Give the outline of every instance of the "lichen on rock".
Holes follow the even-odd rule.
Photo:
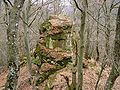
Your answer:
[[[71,60],[72,55],[71,52],[65,49],[65,45],[67,37],[68,34],[72,34],[70,33],[71,31],[72,25],[72,21],[63,16],[59,15],[58,16],[54,15],[51,16],[45,21],[40,25],[40,37],[37,43],[35,53],[34,51],[34,56],[37,57],[39,57],[39,59],[41,63],[41,70],[47,72],[47,71],[52,72],[52,74],[56,72],[58,70],[63,69],[61,68],[57,68],[60,67],[65,67]],[[49,67],[45,70],[42,69],[44,68],[42,68],[45,62],[46,64],[47,62],[47,66],[45,67]],[[49,48],[49,44],[50,40],[52,40],[51,43],[53,47],[54,48]],[[51,73],[44,73],[44,76],[47,76],[48,77]],[[58,48],[59,48],[59,50],[55,49]],[[42,82],[41,79],[40,82]],[[48,74],[49,75],[45,75],[47,74]],[[38,63],[37,65],[39,65]],[[37,81],[39,81],[38,79]],[[50,71],[51,70],[53,71]]]

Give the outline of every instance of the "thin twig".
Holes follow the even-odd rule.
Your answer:
[[[56,0],[53,1],[45,3],[37,8],[37,9],[32,12],[28,17],[30,17],[34,14],[39,10],[43,8],[42,7],[52,3],[56,1]]]

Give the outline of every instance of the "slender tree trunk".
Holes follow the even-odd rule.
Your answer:
[[[110,13],[106,15],[106,22],[105,20],[106,24],[106,28],[107,26],[106,33],[106,44],[105,45],[106,55],[105,55],[108,61],[109,62],[110,62],[110,43],[109,45],[110,37]],[[109,64],[110,64],[111,63],[109,63]]]
[[[77,41],[72,38],[73,45],[72,46],[72,51],[71,49],[72,53],[74,51],[73,46],[75,46],[75,57],[73,54],[72,61],[72,83],[71,90],[76,90],[76,82],[77,84],[76,79],[76,74],[77,70],[76,69],[78,57],[78,48]],[[76,17],[75,16],[76,12],[76,8],[74,8],[74,12],[73,16],[74,20],[72,21],[76,22]],[[74,27],[73,25],[72,30],[75,30],[75,26]],[[73,31],[72,34],[73,35]],[[73,36],[73,37],[74,37],[75,36]]]
[[[104,88],[104,90],[112,90],[112,86],[113,87],[115,81],[120,74],[120,68],[119,70],[120,66],[120,48],[119,50],[120,46],[120,5],[119,7],[117,17],[117,21],[115,22],[117,22],[116,26],[117,24],[116,29],[116,34],[115,39],[114,52],[114,61],[112,67],[111,72],[107,80],[106,84]]]
[[[85,50],[85,57],[84,55],[85,59],[89,59],[90,57],[89,52],[90,40],[90,36],[89,38],[90,34],[89,36],[90,32],[89,27],[87,30],[87,38]]]
[[[80,41],[79,46],[80,44],[79,49],[79,53],[78,57],[79,55],[78,60],[78,64],[77,62],[78,66],[78,79],[77,90],[82,90],[83,82],[83,69],[82,71],[83,67],[83,59],[84,45],[84,34],[85,26],[86,14],[86,10],[88,6],[87,4],[87,0],[84,0],[83,5],[84,9],[81,13],[81,26],[79,34],[80,38],[79,43]]]
[[[111,33],[110,29],[111,25],[110,27],[110,20],[111,10],[110,12],[111,8],[108,10],[107,7],[107,2],[106,0],[104,6],[105,4],[105,23],[106,29],[105,30],[106,38],[105,49],[106,53],[105,54],[105,58],[106,58],[108,62],[107,63],[111,64],[109,63],[110,61],[110,56],[111,58],[110,53],[110,48],[111,50],[109,42],[110,40],[110,31]]]
[[[32,65],[30,51],[30,47],[29,43],[30,45],[29,40],[29,29],[27,25],[23,22],[24,31],[24,35],[25,49],[27,59],[27,63],[28,67],[29,75],[30,82],[32,86],[32,90],[36,90],[34,84],[34,82],[32,74]],[[28,25],[29,23],[29,14],[31,6],[31,0],[28,0],[28,4],[26,8],[25,12],[23,12],[23,16],[24,22],[25,20]]]
[[[111,71],[110,75],[109,76],[105,85],[104,90],[112,90],[113,84],[114,86],[115,81],[119,75],[119,74],[116,67],[113,65]]]
[[[82,90],[83,82],[83,69],[82,71],[83,67],[83,62],[82,64],[83,60],[83,56],[84,42],[84,33],[85,23],[85,19],[86,15],[85,12],[82,12],[81,17],[81,27],[79,35],[80,33],[80,42],[79,46],[80,44],[79,50],[79,54],[78,67],[78,85],[77,90]]]
[[[0,1],[0,13],[1,15],[1,11],[2,1]]]
[[[99,45],[98,47],[99,43],[99,40],[98,42],[99,36],[99,24],[97,22],[97,35],[96,48],[96,52],[97,56],[96,57],[96,61],[99,61]],[[100,10],[99,8],[98,15],[98,22],[100,18]]]
[[[7,32],[7,36],[8,44],[7,42],[8,48],[8,66],[9,72],[7,78],[6,84],[5,86],[5,90],[16,90],[17,86],[18,79],[19,75],[18,76],[19,68],[19,59],[17,45],[17,36],[18,26],[19,20],[20,10],[24,3],[24,0],[15,0],[14,3],[13,7],[11,7],[9,11],[9,15],[8,18],[9,16],[8,25]]]
[[[76,82],[77,84],[76,79],[76,74],[77,70],[76,69],[78,58],[78,45],[76,39],[74,43],[75,45],[75,50],[76,48],[75,52],[76,50],[75,54],[75,58],[73,62],[72,73],[72,88],[70,89],[75,90],[76,90]]]

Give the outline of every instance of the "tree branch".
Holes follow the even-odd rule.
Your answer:
[[[56,0],[49,2],[45,2],[44,4],[40,6],[29,15],[30,18],[33,14],[35,14],[38,10],[42,9],[42,7],[52,3],[56,1]]]
[[[10,0],[7,0],[12,7],[13,7],[13,6]]]
[[[83,11],[79,6],[76,0],[74,0],[76,6],[78,10],[80,10],[82,13]]]
[[[3,0],[3,2],[4,2],[6,6],[8,6],[8,2],[7,4],[6,0]]]

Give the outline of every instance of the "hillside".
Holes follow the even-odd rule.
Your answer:
[[[51,90],[66,90],[67,84],[65,79],[64,76],[67,76],[69,79],[69,83],[71,83],[72,76],[71,73],[72,72],[69,64],[67,67],[61,70],[60,70],[54,74],[50,76],[50,78],[45,81],[40,85],[39,84],[38,90],[44,90],[46,83],[46,81],[49,85],[49,80],[52,79],[54,79],[51,81],[53,81],[51,86],[54,88]],[[97,80],[99,69],[100,71],[100,67],[99,64],[93,61],[93,60],[89,60],[91,61],[89,62],[87,67],[83,69],[83,75],[84,79],[83,86],[84,87],[83,90],[94,90],[95,85]],[[19,79],[18,88],[17,90],[32,90],[32,89],[29,83],[28,76],[28,71],[26,65],[24,66],[22,66],[20,70],[20,75]],[[101,78],[100,82],[98,86],[100,88],[97,90],[104,90],[103,88],[107,78],[108,77],[110,68],[107,67],[104,71]],[[7,74],[7,70],[4,70],[0,75],[0,90],[2,90],[3,86],[4,86]],[[119,77],[116,82],[112,90],[120,90],[120,77]],[[35,70],[36,66],[33,66],[33,70]]]

